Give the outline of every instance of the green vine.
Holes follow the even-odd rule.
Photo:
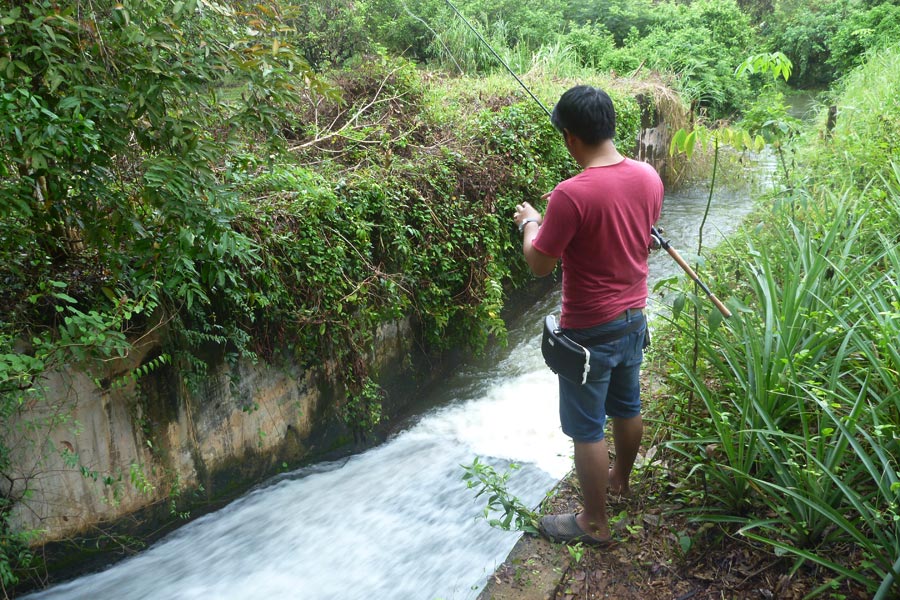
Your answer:
[[[509,531],[514,530],[535,534],[539,533],[538,527],[541,516],[536,512],[527,508],[520,499],[508,492],[508,482],[512,471],[518,469],[519,465],[512,463],[507,471],[502,474],[498,473],[493,467],[482,462],[476,456],[471,465],[463,465],[465,472],[463,479],[466,483],[467,488],[476,490],[475,498],[487,495],[487,503],[483,512],[484,517],[491,526]]]

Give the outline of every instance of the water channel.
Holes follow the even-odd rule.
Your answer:
[[[510,478],[510,491],[532,507],[571,469],[571,443],[558,429],[556,378],[543,364],[539,348],[541,318],[550,311],[557,311],[560,298],[557,288],[509,324],[509,343],[467,363],[421,402],[430,408],[382,445],[339,462],[320,464],[275,478],[222,509],[191,522],[138,555],[109,568],[27,597],[31,599],[131,600],[146,599],[462,600],[476,598],[490,575],[505,558],[521,534],[491,528],[481,516],[486,503],[465,487],[462,467],[477,457],[503,472],[512,461],[521,465]],[[706,205],[708,188],[698,187],[667,194],[660,222],[673,245],[688,261],[696,250],[697,229]],[[704,233],[704,246],[710,247],[736,227],[751,208],[751,192],[717,191]],[[676,263],[664,252],[651,257],[651,283],[682,273]],[[651,315],[663,308],[664,301],[654,296],[648,305]]]

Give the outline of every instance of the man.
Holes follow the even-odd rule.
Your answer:
[[[607,545],[611,538],[606,509],[607,491],[624,495],[643,434],[639,378],[646,324],[643,312],[648,294],[647,279],[651,228],[660,215],[664,186],[652,166],[623,157],[614,146],[615,113],[612,101],[604,91],[588,86],[576,86],[564,93],[552,112],[552,123],[562,133],[568,151],[584,171],[560,184],[551,192],[544,217],[526,201],[516,207],[514,218],[524,236],[522,253],[535,276],[549,275],[562,258],[563,288],[560,326],[569,338],[591,349],[591,375],[584,385],[559,378],[560,419],[563,432],[573,439],[575,470],[585,499],[582,513],[542,517],[540,530],[553,541]],[[607,416],[611,417],[616,460],[611,470],[604,429]]]

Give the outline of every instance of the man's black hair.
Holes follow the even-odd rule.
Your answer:
[[[608,94],[601,89],[581,84],[570,89],[563,94],[553,110],[551,120],[554,126],[561,132],[565,130],[581,139],[585,144],[594,145],[607,139],[611,139],[615,136],[616,116],[612,101]]]

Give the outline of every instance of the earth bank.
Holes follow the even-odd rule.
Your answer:
[[[651,357],[642,376],[643,396],[648,407],[643,444],[632,479],[629,496],[609,496],[608,509],[616,543],[607,548],[559,544],[525,532],[505,560],[489,578],[477,600],[589,600],[607,598],[622,600],[741,600],[802,599],[831,579],[831,574],[818,567],[795,568],[794,563],[720,525],[691,519],[686,510],[699,499],[691,488],[700,488],[701,482],[680,480],[663,449],[658,414],[653,415],[665,392],[664,375]],[[573,471],[549,493],[541,508],[542,513],[578,512],[581,505],[581,493]],[[866,591],[846,582],[831,588],[832,598],[866,600]]]

